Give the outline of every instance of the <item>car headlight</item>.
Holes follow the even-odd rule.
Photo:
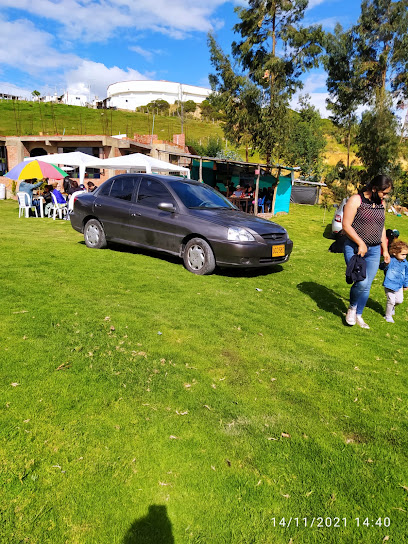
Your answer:
[[[255,239],[253,235],[247,230],[243,228],[231,227],[229,228],[228,229],[228,240],[233,241],[255,241]]]

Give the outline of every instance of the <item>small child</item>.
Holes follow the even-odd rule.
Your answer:
[[[393,316],[395,312],[395,305],[403,303],[403,290],[408,289],[408,263],[406,259],[408,254],[408,244],[400,240],[394,240],[390,246],[389,251],[391,257],[391,261],[387,266],[384,262],[381,267],[384,271],[385,277],[383,284],[387,298],[385,318],[386,322],[394,323]]]

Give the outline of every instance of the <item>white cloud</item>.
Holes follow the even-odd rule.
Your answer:
[[[143,57],[148,61],[151,62],[153,58],[153,52],[142,48],[143,47],[137,46],[130,46],[129,49],[130,50],[135,52]]]
[[[330,113],[327,109],[326,104],[326,100],[329,95],[326,89],[326,80],[327,76],[324,72],[310,75],[305,79],[303,89],[297,92],[293,97],[289,106],[293,109],[298,110],[299,106],[298,101],[300,96],[303,96],[307,94],[310,96],[310,103],[318,109],[322,117],[327,118],[329,117]]]
[[[70,70],[64,75],[68,91],[77,94],[88,94],[90,85],[90,89],[91,99],[95,94],[100,98],[105,98],[108,85],[118,81],[137,80],[144,80],[148,78],[136,70],[129,68],[124,70],[116,66],[108,68],[104,64],[82,59],[77,68]]]
[[[226,0],[208,0],[204,3],[200,0],[174,0],[170,3],[166,0],[137,0],[89,0],[85,2],[78,0],[65,0],[57,2],[49,0],[1,0],[3,9],[7,7],[26,11],[36,16],[55,21],[60,25],[61,31],[67,32],[71,39],[81,39],[88,42],[101,42],[114,35],[119,28],[137,30],[146,29],[170,35],[174,38],[181,39],[188,33],[196,31],[207,32],[223,24],[213,18],[213,12]],[[54,31],[58,34],[58,28]]]
[[[33,75],[39,72],[58,69],[62,66],[71,66],[76,64],[78,57],[72,54],[65,54],[58,51],[51,45],[54,38],[51,34],[37,29],[31,21],[25,19],[21,19],[11,22],[7,21],[0,17],[0,62]]]
[[[327,109],[326,104],[326,100],[328,97],[328,93],[320,92],[313,92],[309,93],[310,98],[310,103],[318,109],[322,118],[329,118],[330,113]],[[295,95],[291,101],[290,106],[293,109],[298,110],[299,108],[298,99],[300,95],[307,94],[303,92],[300,92]]]
[[[309,0],[308,5],[308,9],[312,9],[317,6],[321,4],[326,2],[328,0]]]
[[[10,22],[0,18],[1,31],[0,36],[0,59],[3,64],[30,74],[33,78],[42,81],[42,85],[34,84],[42,93],[49,94],[51,89],[58,88],[58,92],[68,89],[69,91],[81,94],[88,94],[88,87],[91,86],[91,97],[94,93],[100,97],[105,97],[107,86],[113,82],[134,79],[145,79],[149,77],[131,68],[122,69],[116,66],[108,67],[103,64],[83,59],[74,54],[67,54],[57,51],[52,44],[54,37],[50,34],[35,27],[32,22],[22,19]]]
[[[31,90],[25,89],[14,84],[9,82],[4,82],[0,81],[0,91],[1,93],[10,94],[15,96],[22,97],[27,99],[31,99],[32,97],[31,93],[33,89]]]
[[[344,27],[348,22],[347,17],[331,17],[320,19],[315,20],[309,17],[310,18],[306,18],[304,22],[305,26],[309,26],[313,25],[316,26],[320,25],[326,30],[334,30],[336,24],[340,23]]]

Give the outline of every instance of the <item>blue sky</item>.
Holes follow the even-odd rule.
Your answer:
[[[10,92],[28,96],[35,89],[44,94],[61,94],[66,90],[77,93],[84,92],[104,98],[108,84],[129,79],[160,79],[208,87],[208,74],[212,71],[207,44],[207,33],[212,30],[225,53],[230,53],[230,45],[234,38],[232,28],[237,20],[233,7],[246,5],[244,1],[204,0],[0,0],[0,92]],[[322,24],[326,30],[332,30],[337,21],[347,28],[357,21],[361,5],[354,0],[310,0],[304,24]],[[305,75],[303,95],[307,91],[323,115],[326,95],[324,72],[320,69]]]

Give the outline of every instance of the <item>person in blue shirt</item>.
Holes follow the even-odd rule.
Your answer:
[[[59,183],[55,182],[51,184],[53,188],[52,193],[55,195],[57,203],[60,204],[66,205],[66,200],[58,189],[58,184]]]
[[[36,179],[35,178],[33,179],[21,180],[19,187],[19,192],[24,192],[28,194],[29,196],[29,205],[32,206],[33,196],[33,191],[37,188],[41,186],[43,182],[42,180],[37,183],[35,183]]]
[[[407,260],[408,250],[408,244],[398,239],[393,242],[390,247],[389,250],[391,257],[389,264],[382,263],[382,268],[384,269],[385,277],[383,284],[387,299],[386,311],[385,316],[385,320],[390,323],[394,323],[393,315],[395,314],[395,306],[403,302],[403,291],[408,289],[408,264]]]

